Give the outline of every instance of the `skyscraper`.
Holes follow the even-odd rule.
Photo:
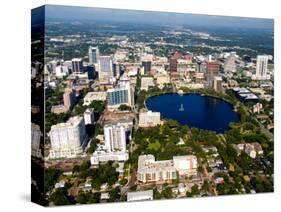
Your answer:
[[[182,57],[182,54],[176,51],[170,58],[169,60],[170,66],[170,72],[177,72],[177,68],[178,60],[179,59]]]
[[[128,99],[129,101],[128,95],[129,97],[128,90],[128,89],[124,87],[120,87],[122,88],[117,88],[109,89],[107,92],[107,100],[108,106],[115,106],[117,107],[122,104],[128,104]]]
[[[256,79],[264,80],[267,79],[267,70],[268,60],[268,56],[266,55],[259,55],[257,56],[256,73]]]
[[[83,71],[83,62],[82,58],[73,58],[72,61],[72,72],[75,73],[82,73]]]
[[[170,65],[170,72],[177,72],[177,59],[173,57],[171,57],[169,61]]]
[[[215,91],[221,91],[222,89],[222,78],[218,76],[215,76],[213,82],[213,87]]]
[[[151,61],[147,60],[143,60],[145,61],[142,61],[142,65],[144,68],[144,74],[146,74],[150,72],[151,70]]]
[[[94,47],[90,46],[88,50],[89,63],[93,64],[97,64],[99,55],[99,50],[98,46]]]
[[[111,78],[113,78],[114,75],[113,70],[113,62],[111,56],[100,56],[98,59],[98,68],[99,78],[100,82],[109,82]]]
[[[207,87],[213,87],[214,77],[219,75],[220,64],[217,62],[208,62],[207,64],[206,75],[205,73],[207,83]]]
[[[236,54],[235,52],[231,52],[229,56],[226,59],[224,65],[224,72],[236,72]]]
[[[117,124],[108,124],[104,126],[104,132],[105,142],[105,146],[108,152],[115,151],[126,151],[126,135],[125,128],[123,125]]]
[[[208,62],[207,65],[207,74],[214,76],[218,75],[220,68],[220,64],[217,62]]]

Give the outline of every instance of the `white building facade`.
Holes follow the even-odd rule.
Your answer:
[[[110,152],[113,151],[126,151],[126,138],[125,127],[121,125],[117,124],[115,125],[109,124],[104,126],[104,130],[105,144],[106,150]]]
[[[94,110],[93,108],[90,108],[86,109],[84,113],[84,117],[85,125],[92,124],[94,124],[94,120],[95,118],[94,114]]]
[[[87,138],[84,119],[83,117],[76,116],[71,118],[65,123],[61,123],[56,125],[53,125],[51,128],[50,134],[49,132],[51,143],[51,148],[49,156],[51,158],[70,158],[75,157],[82,153],[83,151],[83,144],[86,142]]]
[[[160,112],[156,112],[149,111],[145,112],[140,112],[139,117],[139,127],[153,127],[159,125],[161,123],[160,120]]]
[[[138,181],[144,183],[159,182],[163,182],[173,180],[180,178],[192,176],[197,174],[197,159],[194,155],[174,156],[172,160],[168,160],[156,161],[154,155],[140,155],[138,159],[138,164],[137,177]]]
[[[42,155],[40,147],[40,140],[42,136],[42,132],[40,130],[40,126],[32,123],[31,130],[31,142],[32,140],[31,145],[32,143],[31,148],[32,146],[31,152],[33,157],[38,157],[38,158],[42,157]]]
[[[266,55],[258,55],[257,58],[256,69],[256,73],[252,78],[256,80],[265,80],[269,78],[267,71],[268,73],[268,56]]]

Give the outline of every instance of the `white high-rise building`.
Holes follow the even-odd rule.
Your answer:
[[[94,123],[94,109],[90,108],[89,108],[85,110],[84,115],[85,125],[92,124]]]
[[[51,158],[75,157],[83,152],[83,145],[84,145],[87,138],[84,119],[83,117],[76,116],[71,118],[65,123],[60,123],[52,126],[50,132],[51,148],[49,156]]]
[[[82,58],[73,58],[72,61],[72,72],[77,74],[78,73],[83,73],[83,62]]]
[[[156,112],[148,111],[146,112],[141,112],[139,115],[139,127],[152,127],[156,126],[160,124],[160,112]]]
[[[229,56],[226,59],[224,65],[224,72],[228,73],[231,72],[236,72],[237,69],[236,62],[237,57],[236,52],[231,52]]]
[[[98,61],[98,67],[99,79],[100,83],[110,83],[111,79],[114,77],[113,66],[113,61],[111,56],[99,56]]]
[[[42,156],[40,148],[40,138],[42,137],[42,133],[41,133],[39,125],[37,125],[32,123],[31,130],[31,140],[32,146],[31,144],[32,149],[31,150],[32,156],[36,157],[40,157]]]
[[[254,79],[259,80],[264,80],[268,79],[267,72],[268,68],[267,70],[268,62],[268,56],[266,55],[258,55],[257,58],[256,69],[256,73],[253,77]]]
[[[113,151],[126,151],[126,131],[124,126],[119,124],[114,124],[116,125],[110,124],[108,124],[104,126],[104,130],[105,144],[106,150],[110,152]]]

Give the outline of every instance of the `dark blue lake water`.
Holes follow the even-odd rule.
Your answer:
[[[150,98],[146,101],[146,105],[149,110],[156,111],[161,113],[161,118],[177,120],[180,124],[185,125],[202,129],[214,131],[218,133],[222,133],[228,129],[229,122],[239,122],[240,118],[238,114],[234,111],[232,105],[222,100],[213,97],[203,96],[199,94],[188,94],[184,95],[172,94],[166,94],[162,95],[156,96]]]

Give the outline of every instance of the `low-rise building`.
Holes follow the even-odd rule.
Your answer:
[[[88,92],[84,98],[84,104],[82,105],[89,105],[94,101],[106,101],[107,96],[107,92],[101,91],[99,92]]]
[[[258,114],[262,111],[263,107],[264,106],[260,103],[256,103],[258,104],[253,105],[253,113],[258,113]]]
[[[138,201],[153,200],[153,190],[147,190],[145,191],[128,192],[127,194],[127,202]]]
[[[239,155],[240,154],[242,150],[243,151],[247,154],[252,158],[256,158],[257,155],[261,155],[263,154],[263,150],[261,146],[258,142],[252,142],[254,143],[249,143],[233,145],[234,149],[235,148]]]
[[[242,88],[237,87],[233,88],[233,90],[236,96],[237,97],[242,101],[247,102],[251,101],[252,102],[258,101],[259,98],[256,95],[246,88]]]
[[[165,84],[169,84],[171,82],[170,80],[170,76],[167,74],[160,74],[156,76],[156,83],[159,87],[163,87]]]
[[[155,85],[153,77],[142,77],[141,80],[141,90],[145,90],[147,91],[150,87],[154,87]]]
[[[127,151],[110,151],[112,152],[107,151],[107,150],[104,145],[98,145],[98,147],[91,157],[90,159],[91,163],[91,165],[99,165],[100,162],[115,161],[120,161],[118,162],[126,161],[129,159],[129,155]]]
[[[148,111],[146,112],[140,112],[139,117],[139,127],[152,127],[156,126],[160,124],[160,112],[156,112]]]
[[[182,177],[194,175],[197,173],[197,160],[196,156],[192,155],[185,155],[183,156],[174,156],[173,159],[173,164],[174,166],[178,172],[179,177]]]
[[[158,182],[163,182],[173,180],[180,178],[191,176],[197,174],[197,159],[194,155],[177,156],[173,157],[173,160],[168,160],[156,161],[154,155],[140,155],[138,159],[138,164],[137,177],[138,181],[143,183]]]

